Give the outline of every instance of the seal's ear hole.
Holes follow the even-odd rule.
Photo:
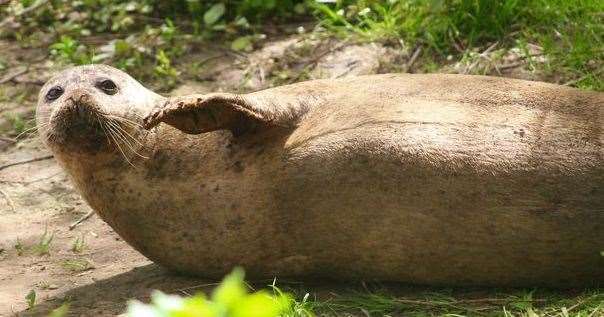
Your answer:
[[[112,80],[108,79],[104,79],[97,82],[96,87],[103,91],[105,93],[109,95],[113,95],[117,93],[118,89],[116,85]]]
[[[52,87],[47,93],[46,96],[46,100],[49,101],[53,101],[57,99],[64,93],[64,89],[60,86],[54,86],[56,87]]]

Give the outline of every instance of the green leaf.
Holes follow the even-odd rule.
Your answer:
[[[131,46],[128,42],[124,40],[118,39],[117,41],[116,39],[114,46],[115,54],[119,56],[123,56],[127,54],[131,50]]]
[[[212,25],[214,24],[224,15],[225,11],[225,7],[224,3],[218,3],[214,5],[204,14],[204,21],[206,25]]]
[[[62,317],[67,316],[68,311],[69,309],[69,305],[68,303],[64,303],[59,307],[53,310],[48,316],[49,317]]]
[[[222,282],[214,291],[212,296],[212,300],[218,304],[223,305],[228,308],[233,307],[246,296],[247,292],[244,286],[244,273],[242,269],[236,268],[233,272],[226,277]]]
[[[217,311],[215,305],[209,302],[201,294],[194,297],[185,299],[184,305],[178,310],[171,313],[170,317],[211,317],[218,316]]]
[[[127,317],[255,317],[276,317],[291,311],[292,299],[272,285],[278,291],[274,295],[263,290],[249,295],[244,282],[244,271],[238,267],[222,281],[219,286],[215,289],[211,300],[207,299],[202,293],[186,299],[176,295],[168,295],[156,290],[151,297],[151,305],[146,305],[134,299],[128,303]],[[309,314],[304,316],[313,316]]]
[[[294,12],[299,15],[302,15],[306,13],[306,7],[303,3],[299,3],[294,6]]]
[[[237,304],[232,310],[232,317],[273,317],[277,316],[286,309],[288,308],[289,300],[285,297],[280,297],[276,298],[272,297],[266,292],[261,291],[246,297]]]
[[[33,308],[35,304],[36,296],[36,294],[34,290],[30,290],[28,294],[25,297],[25,299],[27,303],[29,309]]]
[[[231,44],[231,49],[235,51],[246,51],[251,49],[252,47],[252,37],[250,36],[243,36],[236,38]]]

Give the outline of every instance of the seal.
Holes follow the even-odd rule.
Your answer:
[[[123,72],[102,64],[70,68],[51,79],[41,90],[36,114],[40,133],[85,200],[122,238],[150,259],[176,271],[218,278],[240,264],[254,277],[326,277],[350,280],[382,280],[434,285],[547,286],[559,287],[601,285],[604,280],[604,203],[604,94],[537,82],[480,76],[433,74],[385,74],[330,80],[315,80],[244,94],[216,93],[165,98],[149,90]]]

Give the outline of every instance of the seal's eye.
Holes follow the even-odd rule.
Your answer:
[[[117,93],[118,89],[116,85],[112,80],[106,79],[97,83],[97,88],[101,89],[103,92],[109,95],[113,95]]]
[[[57,99],[62,95],[64,91],[62,87],[59,86],[55,86],[48,91],[46,95],[46,100],[48,101],[52,101]]]

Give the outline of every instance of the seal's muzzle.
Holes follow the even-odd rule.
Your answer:
[[[73,145],[78,148],[89,150],[97,150],[106,143],[106,138],[104,128],[102,123],[104,119],[97,104],[91,94],[81,90],[76,90],[71,93],[60,106],[56,111],[52,120],[53,130],[55,137],[50,139],[51,142],[64,146],[68,146]]]

